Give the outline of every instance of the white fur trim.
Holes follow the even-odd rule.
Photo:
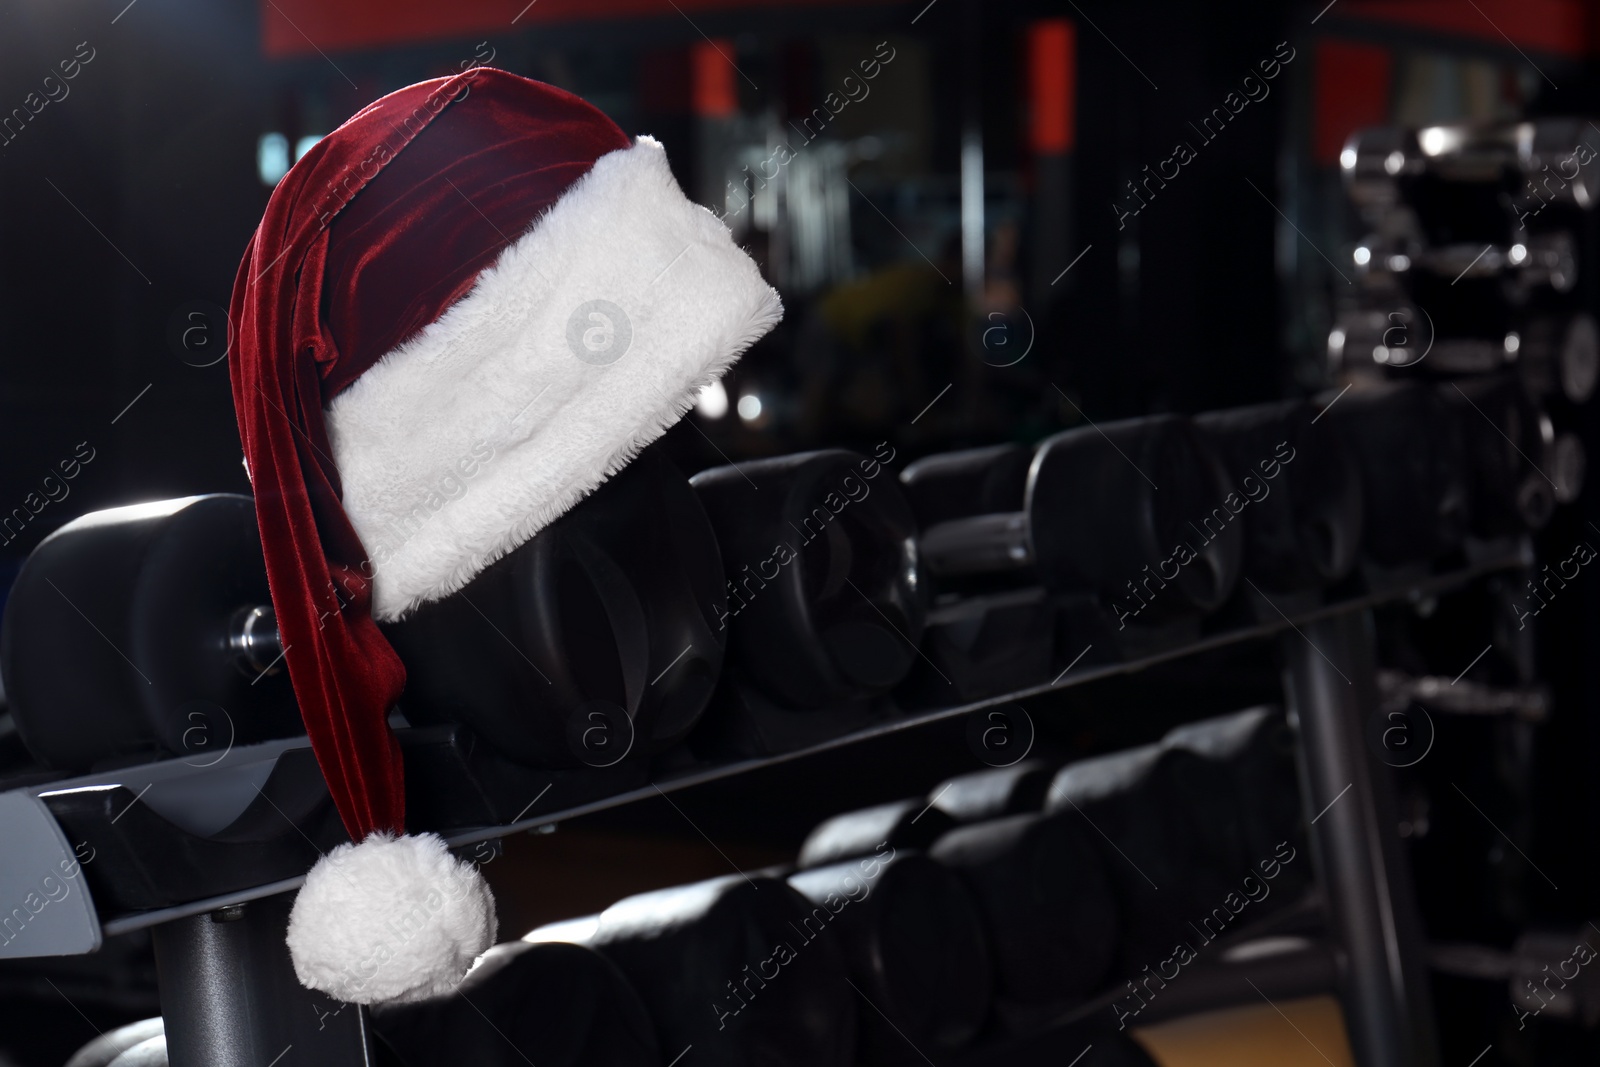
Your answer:
[[[450,855],[442,838],[432,834],[400,836],[374,834],[360,843],[341,845],[315,863],[294,901],[286,937],[296,975],[303,985],[347,1003],[411,1002],[452,993],[477,957],[493,945],[497,927],[492,896],[477,868]]]
[[[658,142],[642,137],[633,146],[607,154],[479,277],[474,288],[435,322],[373,366],[331,402],[326,419],[347,512],[375,565],[373,614],[387,621],[456,590],[573,506],[684,415],[700,393],[782,318],[781,302],[722,222],[681,193]],[[579,311],[595,300],[621,309],[631,337],[622,351],[620,328],[609,335],[616,361],[598,366],[589,345],[605,348],[607,313],[592,319]]]

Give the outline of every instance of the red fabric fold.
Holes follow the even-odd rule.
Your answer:
[[[343,510],[323,413],[328,401],[388,352],[444,314],[486,268],[605,153],[628,146],[628,138],[597,109],[561,90],[491,68],[477,68],[452,77],[412,85],[371,104],[308,151],[276,188],[236,276],[230,310],[235,342],[229,359],[233,399],[254,494],[272,599],[294,690],[314,753],[350,837],[358,841],[375,831],[404,832],[404,767],[386,716],[404,689],[405,668],[369,614],[373,565]]]

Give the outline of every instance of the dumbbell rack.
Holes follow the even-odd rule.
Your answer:
[[[235,748],[214,762],[170,760],[65,780],[0,783],[0,901],[22,901],[49,874],[76,869],[85,889],[39,910],[21,933],[0,941],[0,958],[93,953],[108,935],[152,928],[171,1060],[174,1067],[257,1067],[271,1063],[361,1064],[370,1062],[363,1014],[301,989],[290,970],[283,938],[289,900],[315,858],[345,838],[323,788],[317,804],[284,807],[318,777],[307,740],[300,738]],[[1352,1049],[1361,1067],[1433,1066],[1437,1059],[1421,930],[1388,773],[1364,742],[1363,725],[1378,708],[1372,612],[1381,605],[1422,600],[1533,561],[1531,544],[1524,539],[1477,546],[1460,569],[1370,583],[1367,592],[1303,611],[1256,604],[1258,620],[1131,660],[1065,671],[1055,681],[954,706],[908,713],[783,754],[728,762],[649,782],[624,767],[585,772],[528,770],[497,761],[460,728],[401,729],[410,792],[429,803],[411,803],[414,830],[435,830],[457,849],[868,741],[889,741],[904,731],[1240,643],[1272,638],[1280,641],[1288,703],[1297,725],[1302,802],[1310,826],[1326,945],[1296,961],[1256,970],[1260,997],[1306,995],[1307,985],[1340,995]],[[1219,998],[1237,1003],[1258,999],[1237,979],[1217,986]]]

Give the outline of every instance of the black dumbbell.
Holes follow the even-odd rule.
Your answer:
[[[169,1058],[167,1048],[166,1039],[164,1035],[150,1038],[120,1054],[110,1062],[109,1067],[169,1067]]]
[[[1534,314],[1527,317],[1518,333],[1506,341],[1519,366],[1530,393],[1544,401],[1559,397],[1574,405],[1584,404],[1590,399],[1600,378],[1600,330],[1592,316],[1584,312]]]
[[[108,1067],[120,1056],[154,1039],[160,1039],[164,1050],[164,1020],[159,1016],[127,1024],[105,1033],[86,1044],[67,1061],[65,1067]]]
[[[692,1045],[697,1063],[735,1067],[756,1063],[780,1067],[844,1067],[853,1061],[857,1009],[842,955],[827,930],[834,917],[825,907],[820,913],[785,882],[771,877],[732,875],[699,883],[640,894],[614,904],[594,920],[535,930],[528,940],[582,940],[621,969],[650,1014],[664,1058],[678,1057]]]
[[[454,996],[416,1003],[382,1006],[372,1012],[372,1026],[402,1064],[412,1067],[428,1067],[451,1062],[497,1067],[537,1062],[542,1067],[641,1067],[662,1062],[654,1031],[644,1005],[618,969],[589,947],[561,942],[518,942],[493,946],[473,967]]]
[[[1224,502],[1234,490],[1224,463],[1190,420],[1173,414],[1078,428],[1045,440],[1036,453],[1028,488],[1036,564],[1050,586],[1098,590],[1103,597],[1126,598],[1135,588],[1150,596],[1151,618],[1212,610],[1228,598],[1239,575],[1244,531]]]
[[[695,495],[669,461],[650,450],[545,530],[478,575],[467,587],[384,629],[407,665],[406,714],[412,723],[465,722],[511,759],[543,766],[608,765],[630,754],[639,759],[688,733],[708,702],[720,669],[726,638],[711,623],[721,570],[715,540]],[[302,733],[270,602],[253,505],[248,497],[220,494],[98,512],[70,523],[42,542],[23,566],[8,602],[0,656],[20,734],[38,760],[59,769],[85,769],[101,759],[145,753],[207,758],[211,750]]]
[[[802,869],[829,865],[881,851],[903,849],[924,850],[955,825],[951,817],[922,798],[912,798],[878,805],[831,817],[813,829],[802,844],[795,864]]]
[[[945,522],[977,516],[1018,511],[1025,499],[1029,470],[1033,462],[1034,448],[1019,444],[1001,444],[924,457],[905,467],[900,476],[901,483],[920,528],[925,531]]]
[[[1156,743],[1069,764],[1058,773],[1048,795],[1046,811],[1079,821],[1098,850],[1116,891],[1122,914],[1120,957],[1135,966],[1156,951],[1169,952],[1175,939],[1190,936],[1184,924],[1224,898],[1230,873],[1209,854],[1205,841],[1190,832],[1209,818],[1237,819],[1228,796],[1206,797],[1202,812],[1181,811],[1180,791],[1174,785],[1179,763],[1189,763],[1191,772],[1200,771],[1198,757],[1179,755]],[[1247,873],[1240,858],[1238,878]]]
[[[383,629],[407,666],[408,682],[401,706],[412,723],[465,722],[503,754],[526,765],[607,766],[626,757],[642,758],[686,735],[708,704],[723,663],[727,639],[712,610],[722,587],[717,542],[698,499],[676,468],[655,449],[648,449],[580,504],[452,594]]]
[[[961,875],[978,904],[994,961],[997,1004],[1003,1016],[1013,1020],[1045,1014],[1095,990],[1105,976],[1116,949],[1118,902],[1098,851],[1088,839],[1091,829],[1055,815],[1029,814],[961,826],[940,837],[928,854]]]
[[[1320,424],[1333,421],[1348,443],[1359,467],[1364,501],[1363,554],[1384,567],[1425,563],[1459,546],[1469,523],[1469,480],[1466,441],[1457,405],[1449,404],[1433,385],[1422,383],[1385,383],[1353,387],[1341,396],[1330,393],[1322,398],[1327,411]]]
[[[1549,420],[1523,388],[1521,381],[1511,376],[1492,376],[1447,383],[1439,390],[1446,400],[1457,405],[1467,447],[1471,506],[1471,532],[1481,537],[1503,537],[1543,528],[1552,516],[1557,502],[1557,481],[1545,468],[1555,451],[1555,436]],[[1571,479],[1570,460],[1556,471]],[[1568,488],[1561,495],[1569,499],[1577,495]]]
[[[925,617],[912,513],[893,477],[878,460],[843,450],[826,450],[742,463],[700,472],[690,480],[715,527],[726,575],[726,592],[720,592],[717,625],[731,631],[730,648],[746,680],[783,706],[799,709],[819,708],[888,690],[911,670]]]
[[[964,824],[1042,811],[1049,788],[1059,768],[1059,764],[1038,760],[1025,760],[1008,766],[989,768],[952,777],[930,791],[928,803],[957,823]]]
[[[1034,452],[1022,493],[1007,510],[952,519],[924,530],[920,543],[923,558],[934,575],[955,577],[1026,572],[1051,589],[1091,591],[1106,599],[1149,596],[1150,621],[1212,610],[1228,598],[1238,575],[1243,532],[1223,503],[1232,490],[1224,463],[1190,421],[1180,416],[1165,415],[1076,428],[1045,440]],[[970,484],[984,453],[965,453],[937,464],[932,458],[910,466],[903,478],[918,486],[918,494],[937,494],[944,485]],[[990,507],[1016,488],[1014,451],[1001,450],[992,458],[1003,467],[983,501]]]
[[[62,770],[85,770],[103,759],[183,754],[198,760],[227,747],[303,733],[279,651],[270,615],[251,611],[270,600],[252,500],[240,495],[215,494],[99,511],[73,520],[46,538],[27,558],[11,590],[0,640],[0,668],[19,733],[38,762]]]
[[[837,915],[830,926],[841,947],[859,996],[868,1003],[857,1011],[862,1031],[862,1059],[872,1063],[921,1062],[921,1057],[960,1048],[973,1040],[986,1019],[992,992],[992,970],[981,921],[975,902],[957,875],[920,853],[904,849],[795,873],[787,881],[813,904]]]
[[[1244,574],[1265,589],[1285,591],[1323,586],[1342,578],[1355,564],[1363,524],[1361,484],[1355,462],[1336,425],[1313,426],[1319,410],[1298,400],[1216,412],[1200,416],[1195,421],[1212,438],[1228,466],[1235,489],[1234,504],[1244,512]]]
[[[1417,130],[1396,126],[1362,129],[1348,138],[1340,157],[1348,195],[1369,218],[1377,218],[1403,204],[1416,211],[1424,228],[1437,244],[1440,238],[1470,239],[1503,222],[1523,227],[1548,204],[1588,211],[1600,196],[1600,181],[1583,156],[1581,146],[1593,157],[1589,134],[1581,120],[1554,118],[1530,122],[1425,127]]]
[[[1281,843],[1299,844],[1305,836],[1295,759],[1295,742],[1292,728],[1280,708],[1259,707],[1175,727],[1163,740],[1164,747],[1187,751],[1205,764],[1205,772],[1181,774],[1177,780],[1180,800],[1196,811],[1210,811],[1219,795],[1231,798],[1237,815],[1205,819],[1200,840],[1210,842],[1221,832],[1237,839],[1212,848],[1229,863],[1242,856],[1248,870],[1273,857]],[[1284,867],[1288,875],[1272,889],[1285,903],[1310,882],[1309,865]],[[1195,795],[1201,790],[1208,794],[1204,799]]]

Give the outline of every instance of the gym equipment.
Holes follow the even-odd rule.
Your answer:
[[[385,1006],[372,1011],[372,1027],[401,1064],[414,1067],[460,1062],[480,1067],[509,1067],[535,1061],[543,1067],[641,1067],[662,1062],[654,1031],[642,1001],[615,967],[588,946],[558,942],[516,942],[494,946],[476,963],[456,995],[420,1003]]]
[[[1559,449],[1550,421],[1513,376],[1479,377],[1442,386],[1440,394],[1460,408],[1459,417],[1468,431],[1463,434],[1469,450],[1469,470],[1471,482],[1471,532],[1481,537],[1503,537],[1543,528],[1553,515],[1558,496],[1573,500],[1581,486],[1583,471],[1582,444],[1569,434]]]
[[[261,642],[263,617],[249,612],[269,599],[252,501],[240,495],[216,494],[117,508],[80,516],[46,538],[26,560],[11,590],[0,635],[0,667],[19,734],[38,762],[59,770],[86,770],[103,761],[180,755],[201,763],[228,747],[303,733],[285,670],[264,658],[276,633]]]
[[[964,879],[982,914],[994,963],[997,1012],[1006,1026],[1026,1025],[1099,988],[1116,949],[1118,902],[1098,851],[1088,839],[1093,830],[1062,817],[1031,813],[958,827],[941,837],[928,852],[936,860],[953,869]]]
[[[804,869],[829,865],[843,860],[866,856],[888,848],[924,850],[955,825],[951,817],[922,798],[912,798],[887,803],[831,817],[813,829],[803,843],[796,861],[797,867]]]
[[[1142,583],[1155,582],[1150,591],[1172,589],[1151,597],[1150,621],[1213,610],[1229,597],[1238,573],[1243,533],[1222,504],[1232,490],[1222,461],[1189,420],[1172,414],[1076,428],[1047,439],[1035,451],[1021,498],[1013,496],[1010,510],[947,520],[924,531],[919,547],[930,571],[941,577],[1031,572],[1049,589],[1094,592],[1104,599],[1128,597]],[[985,455],[969,453],[937,463],[912,464],[903,477],[923,495],[938,493],[943,482],[970,482]],[[991,499],[1016,488],[1014,453],[1004,452],[991,457],[1003,466],[993,479]]]
[[[1196,424],[1210,436],[1228,467],[1244,522],[1243,573],[1266,590],[1287,591],[1325,586],[1345,576],[1355,564],[1363,523],[1361,483],[1355,461],[1335,426],[1312,426],[1319,410],[1304,402],[1290,401],[1209,413],[1196,418]]]
[[[1024,760],[1012,765],[971,772],[948,779],[929,792],[929,803],[958,823],[964,824],[1041,811],[1059,765],[1039,760]]]
[[[946,522],[977,516],[1015,512],[1025,501],[1029,471],[1033,461],[1034,448],[1019,444],[1001,444],[924,457],[906,466],[900,475],[901,483],[921,529],[925,531]]]
[[[1197,820],[1196,838],[1214,858],[1210,867],[1243,860],[1242,872],[1258,868],[1261,861],[1274,856],[1280,843],[1289,842],[1297,851],[1303,849],[1305,837],[1295,762],[1295,736],[1281,708],[1259,707],[1176,727],[1163,738],[1162,747],[1198,757],[1175,764],[1173,782],[1179,803],[1203,817]],[[1286,864],[1272,890],[1281,905],[1290,902],[1312,882],[1310,864]],[[1216,811],[1219,798],[1231,802],[1233,813]]]
[[[845,963],[833,939],[824,936],[831,915],[824,909],[819,915],[803,897],[779,879],[732,875],[626,898],[603,911],[586,941],[617,966],[638,992],[652,1018],[663,1058],[669,1062],[692,1045],[697,1063],[738,1067],[754,1063],[803,1067],[846,1067],[852,1061],[857,1004],[846,978]]]
[[[1352,388],[1335,402],[1329,393],[1324,420],[1336,425],[1357,458],[1363,492],[1364,526],[1361,551],[1371,560],[1384,567],[1423,564],[1459,546],[1467,530],[1470,516],[1468,448],[1459,412],[1436,389],[1425,383],[1381,383]]]
[[[630,755],[639,759],[687,734],[710,700],[726,645],[709,614],[721,568],[710,526],[685,480],[661,454],[649,450],[579,505],[454,594],[385,629],[408,668],[403,708],[412,725],[467,724],[507,758],[536,767],[607,767]],[[252,502],[246,497],[220,493],[84,515],[47,538],[26,561],[9,598],[0,654],[19,731],[34,756],[51,768],[82,770],[116,757],[181,755],[198,764],[237,745],[301,734],[269,598]],[[660,525],[661,534],[641,538],[639,531]]]
[[[868,1004],[856,1012],[861,1025],[862,1060],[872,1063],[922,1062],[921,1057],[960,1048],[973,1040],[987,1017],[992,989],[991,964],[978,909],[959,877],[921,853],[900,849],[885,859],[875,856],[795,873],[787,882],[813,904],[834,914],[829,930],[838,941],[859,994]]]
[[[1530,315],[1515,340],[1508,338],[1505,347],[1516,356],[1524,379],[1531,394],[1542,399],[1560,397],[1572,404],[1581,405],[1589,400],[1600,377],[1600,331],[1592,316],[1584,312]]]
[[[1520,1028],[1537,1019],[1558,1020],[1587,1028],[1600,1027],[1600,972],[1591,966],[1596,956],[1592,926],[1588,923],[1571,928],[1530,930],[1521,933],[1509,951],[1476,944],[1450,943],[1430,945],[1429,962],[1434,970],[1466,978],[1506,982],[1509,999]]]
[[[169,1057],[164,1036],[155,1036],[129,1049],[111,1061],[109,1067],[169,1067]]]
[[[164,1049],[163,1021],[159,1016],[130,1023],[103,1034],[85,1045],[66,1062],[65,1067],[107,1067],[122,1054],[153,1038],[161,1037]]]
[[[457,591],[384,628],[407,666],[408,682],[401,706],[412,724],[464,722],[510,759],[535,766],[609,766],[627,757],[642,758],[686,736],[708,704],[725,656],[726,636],[711,609],[720,596],[720,566],[715,536],[694,492],[664,454],[651,447],[569,512]]]
[[[885,478],[880,461],[843,450],[822,450],[700,471],[691,481],[715,528],[727,581],[725,594],[717,590],[717,627],[730,633],[730,649],[743,679],[786,708],[814,709],[885,692],[910,671],[923,630],[925,612],[912,513],[892,476]]]
[[[1582,157],[1579,146],[1589,144],[1587,129],[1582,119],[1547,118],[1532,122],[1427,127],[1417,130],[1397,126],[1359,130],[1346,141],[1340,160],[1348,196],[1371,219],[1402,205],[1415,209],[1434,233],[1465,234],[1461,226],[1528,215],[1521,207],[1540,208],[1547,204],[1589,211],[1600,197],[1600,178]]]
[[[1080,826],[1099,855],[1115,889],[1122,916],[1117,956],[1131,973],[1171,955],[1174,943],[1196,939],[1188,924],[1203,919],[1250,872],[1252,860],[1237,847],[1239,815],[1223,779],[1197,755],[1156,743],[1069,764],[1059,772],[1049,791],[1046,810]]]

